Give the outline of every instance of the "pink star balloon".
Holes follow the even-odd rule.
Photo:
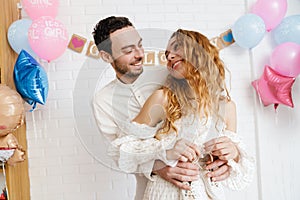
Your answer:
[[[292,102],[291,88],[294,82],[295,82],[295,78],[281,75],[269,66],[266,65],[263,72],[262,76],[258,79],[252,82],[252,86],[254,87],[258,94],[264,106],[267,106],[271,104],[274,104],[275,109],[277,108],[279,104],[288,105],[286,106],[294,107],[293,100]]]

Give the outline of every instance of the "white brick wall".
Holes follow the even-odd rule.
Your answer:
[[[48,73],[50,89],[46,106],[39,106],[33,113],[27,112],[28,157],[32,200],[51,200],[55,199],[64,200],[102,200],[106,199],[121,200],[133,200],[135,183],[133,176],[116,172],[104,166],[98,158],[106,151],[98,145],[100,140],[95,133],[96,129],[93,125],[93,120],[88,106],[99,74],[102,78],[99,84],[104,84],[114,76],[107,64],[92,59],[88,59],[85,55],[87,43],[82,53],[77,53],[67,49],[64,55],[50,63],[41,62]],[[209,37],[213,37],[226,30],[242,15],[246,13],[249,7],[255,0],[248,1],[226,0],[191,0],[187,1],[179,0],[129,0],[125,1],[117,0],[60,0],[60,7],[57,19],[61,20],[66,26],[70,36],[75,33],[92,40],[91,31],[100,18],[112,15],[124,15],[130,18],[137,28],[158,28],[173,31],[180,27],[190,29],[199,30]],[[233,46],[222,51],[222,57],[231,72],[231,94],[237,105],[239,134],[244,138],[252,153],[256,154],[256,134],[259,129],[256,125],[256,106],[253,101],[256,97],[250,85],[251,79],[259,77],[259,73],[252,75],[249,52],[237,46]],[[262,187],[255,179],[251,186],[243,192],[228,192],[228,199],[241,199],[245,200],[262,199],[266,200],[271,199],[299,199],[299,193],[292,196],[297,198],[268,198],[268,194],[260,195],[257,188],[268,188],[269,186]],[[289,0],[296,5],[300,3],[295,0]],[[263,184],[268,185],[267,176]],[[261,129],[262,134],[267,130]]]

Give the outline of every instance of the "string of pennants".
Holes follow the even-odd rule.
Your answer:
[[[233,38],[231,29],[229,29],[217,36],[210,39],[210,42],[214,45],[220,50],[221,50],[235,42]],[[159,51],[158,54],[154,51],[149,51],[145,50],[145,56],[144,65],[147,66],[151,66],[155,65],[156,55],[157,54],[158,63],[161,65],[165,65],[166,64],[166,60],[165,56],[164,51]],[[87,39],[79,35],[75,34],[73,34],[69,42],[68,47],[70,49],[78,53],[82,53],[83,50],[86,43],[87,43]],[[98,50],[94,42],[93,41],[89,41],[87,49],[85,55],[92,58],[99,59],[99,55]]]

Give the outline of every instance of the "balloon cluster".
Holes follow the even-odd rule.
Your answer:
[[[33,57],[38,57],[49,62],[57,58],[63,54],[68,44],[68,35],[65,26],[59,21],[55,19],[57,14],[59,1],[57,0],[34,1],[30,0],[23,0],[22,4],[26,12],[31,19],[20,19],[11,24],[8,30],[8,42],[12,48],[19,56],[15,64],[14,73],[14,79],[17,90],[28,103],[33,106],[33,110],[36,106],[36,103],[45,104],[48,92],[48,79],[46,73],[42,67]]]
[[[258,45],[261,40],[262,40],[264,36],[266,31],[269,32],[279,25],[283,19],[286,13],[287,9],[287,0],[258,0],[253,6],[250,13],[240,17],[234,24],[232,28],[232,33],[236,43],[240,46],[244,48],[248,48],[250,49]],[[290,25],[293,26],[295,25]]]
[[[11,24],[8,30],[8,40],[10,45],[15,52],[19,54],[22,49],[26,50],[29,53],[33,56],[37,56],[49,62],[57,58],[64,53],[68,43],[68,35],[65,26],[59,21],[54,18],[57,14],[58,6],[58,0],[37,1],[27,0],[23,0],[23,5],[26,12],[31,19],[22,19],[18,20]]]
[[[232,28],[232,34],[236,43],[241,47],[250,49],[258,45],[263,38],[266,32],[271,32],[274,40],[277,46],[274,49],[270,58],[270,64],[265,65],[264,71],[260,78],[252,82],[252,85],[257,92],[264,106],[274,104],[275,110],[279,104],[286,105],[292,107],[294,106],[291,93],[291,88],[296,78],[300,73],[300,15],[294,15],[284,18],[287,10],[287,0],[258,0],[253,6],[250,13],[239,18],[234,24]]]
[[[290,42],[286,42],[279,45],[274,49],[270,58],[270,66],[266,65],[262,76],[258,79],[252,82],[252,84],[259,96],[264,106],[267,106],[274,103],[275,110],[279,104],[288,105],[286,106],[294,107],[291,90],[292,90],[292,86],[295,81],[296,77],[300,74],[300,45],[295,43]]]

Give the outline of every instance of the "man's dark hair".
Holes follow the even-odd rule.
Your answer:
[[[113,16],[109,17],[99,21],[96,25],[93,32],[92,32],[94,39],[94,41],[99,51],[103,50],[112,55],[111,42],[110,38],[110,34],[116,31],[117,30],[124,28],[124,27],[133,26],[129,19],[125,17],[118,17]]]

